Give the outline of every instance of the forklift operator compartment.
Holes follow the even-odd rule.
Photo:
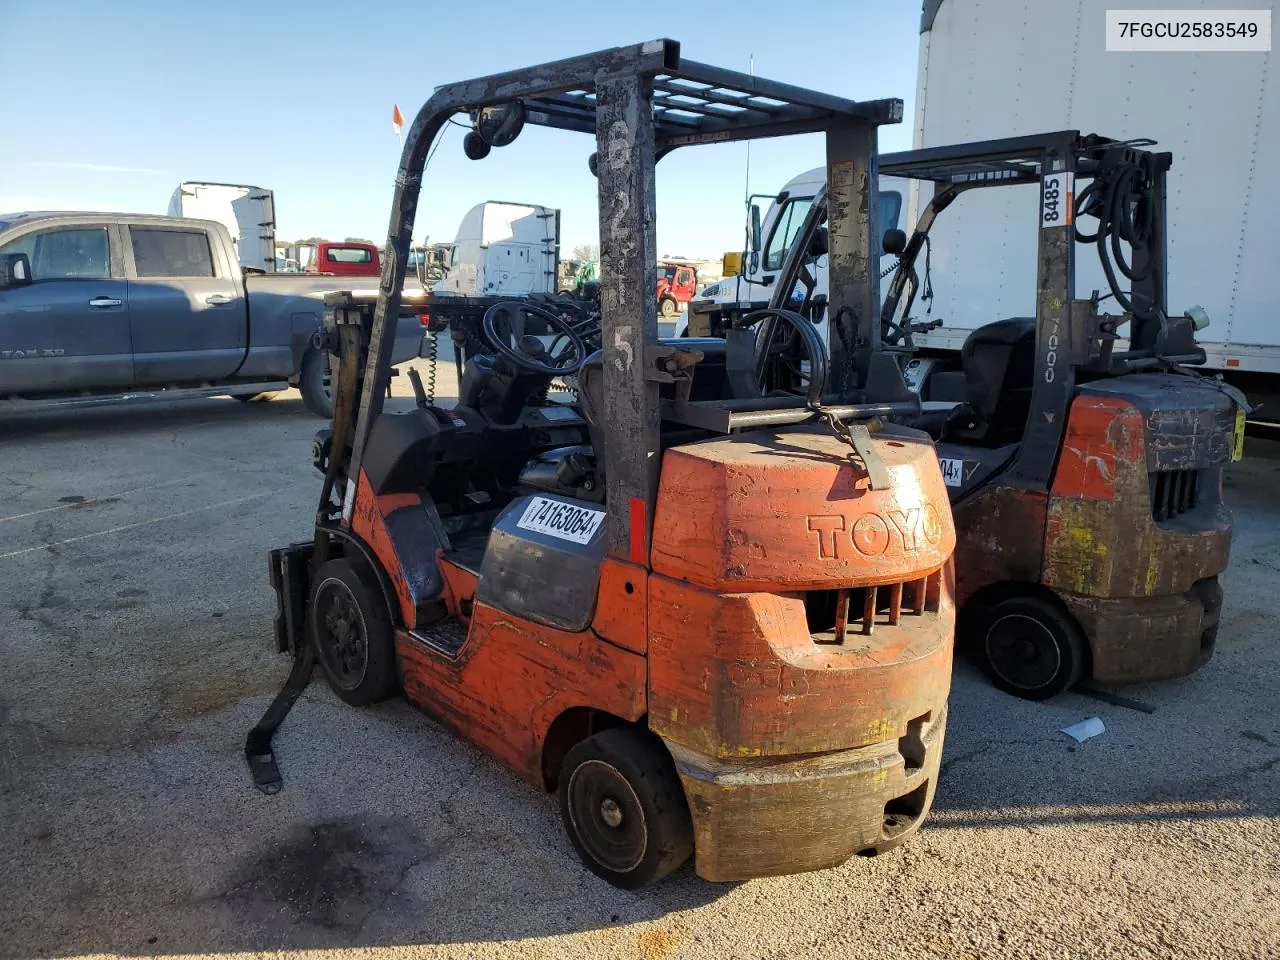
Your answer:
[[[269,739],[317,661],[337,696],[358,707],[402,691],[407,699],[541,788],[558,791],[566,832],[588,869],[628,889],[662,879],[691,857],[701,878],[722,881],[823,868],[899,845],[921,827],[937,788],[951,675],[955,530],[931,438],[889,418],[920,411],[894,360],[880,351],[876,182],[877,126],[902,120],[901,100],[856,102],[686,60],[673,40],[658,40],[439,87],[408,128],[392,206],[386,264],[376,300],[341,293],[329,297],[324,336],[336,376],[334,421],[312,450],[323,479],[314,539],[272,551],[271,576],[278,596],[277,645],[296,656],[292,678],[245,748],[256,783],[269,792],[282,786]],[[463,147],[472,160],[511,146],[528,123],[591,135],[595,147],[584,163],[598,181],[601,270],[598,299],[529,297],[435,325],[454,338],[461,375],[457,405],[443,408],[415,372],[416,410],[384,413],[391,344],[386,321],[397,314],[425,162],[433,142],[455,115],[471,126]],[[804,133],[824,134],[831,185],[831,311],[847,345],[828,356],[810,321],[777,302],[748,316],[723,340],[658,339],[653,177],[657,160],[678,147]],[[784,269],[804,270],[797,253]]]

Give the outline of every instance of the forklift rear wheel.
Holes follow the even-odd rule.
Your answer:
[[[1021,596],[995,603],[983,612],[975,626],[984,665],[994,685],[1009,693],[1029,700],[1046,700],[1071,687],[1081,679],[1086,661],[1085,642],[1080,629],[1069,614],[1048,600],[1033,596]]]
[[[393,692],[395,678],[392,628],[381,592],[370,576],[345,559],[334,559],[323,564],[316,573],[309,611],[308,630],[320,665],[330,686],[339,698],[352,706],[364,706],[386,698]]]
[[[591,871],[618,888],[635,890],[662,879],[680,867],[693,853],[693,828],[685,797],[672,759],[656,735],[636,727],[622,726],[608,728],[576,744],[566,755],[559,780],[559,799],[564,826],[579,856]]]
[[[311,347],[304,355],[300,366],[299,389],[305,407],[312,413],[324,418],[333,418],[332,379],[327,354]]]
[[[669,320],[675,318],[679,312],[678,303],[673,299],[664,297],[660,302],[660,312],[662,317]]]

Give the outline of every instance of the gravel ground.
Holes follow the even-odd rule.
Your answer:
[[[702,883],[688,868],[659,888],[633,895],[612,889],[578,866],[551,801],[398,700],[365,711],[343,707],[319,681],[309,688],[278,737],[286,790],[270,798],[251,788],[241,752],[244,737],[288,672],[287,660],[270,652],[273,605],[264,556],[270,547],[308,536],[319,482],[308,453],[318,422],[291,392],[265,404],[222,400],[35,416],[0,423],[0,607],[7,615],[0,651],[0,956],[294,955],[595,958],[1144,957],[1280,956],[1280,526],[1274,493],[1280,474],[1280,443],[1253,439],[1226,484],[1238,520],[1219,647],[1213,663],[1192,678],[1124,691],[1154,708],[1149,715],[1073,694],[1039,706],[995,693],[965,663],[957,666],[944,766],[935,810],[924,831],[902,850],[821,873],[724,886]],[[1058,730],[1093,714],[1104,718],[1107,733],[1078,747]]]

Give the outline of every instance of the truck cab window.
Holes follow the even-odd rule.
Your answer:
[[[30,263],[33,281],[88,279],[105,279],[110,277],[110,258],[107,229],[103,228],[58,229],[34,232],[16,239],[0,248],[0,253],[8,254],[25,253]]]
[[[805,198],[794,198],[788,201],[779,213],[766,248],[764,263],[764,270],[780,270],[787,252],[801,227],[813,201],[812,197]]]
[[[215,276],[208,238],[204,231],[173,230],[139,227],[130,227],[136,272],[139,277],[167,277],[182,278]]]
[[[369,250],[361,248],[343,247],[330,247],[327,251],[327,258],[330,262],[349,263],[370,263],[372,258]]]

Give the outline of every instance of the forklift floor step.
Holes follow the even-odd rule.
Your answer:
[[[456,655],[466,640],[469,625],[453,617],[449,617],[441,621],[411,631],[411,635],[420,642],[449,656]]]

